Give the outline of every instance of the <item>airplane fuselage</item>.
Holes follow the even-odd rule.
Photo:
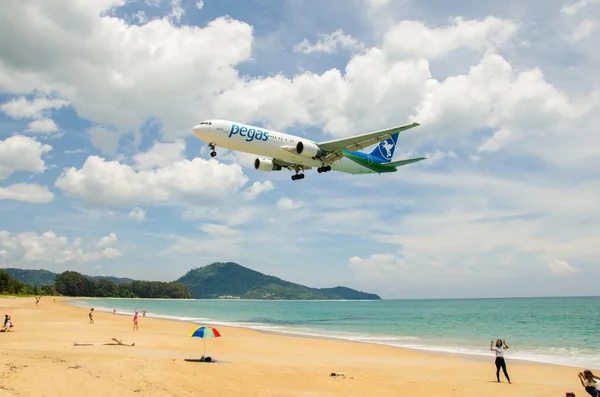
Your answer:
[[[199,138],[214,146],[257,155],[260,158],[280,159],[288,163],[299,165],[307,169],[324,166],[319,158],[296,154],[295,149],[299,142],[315,142],[308,139],[268,129],[226,120],[210,120],[194,127],[193,132]],[[376,171],[366,167],[348,157],[344,157],[330,165],[332,170],[352,174],[365,174],[376,173]],[[364,153],[360,153],[365,160],[370,161]]]

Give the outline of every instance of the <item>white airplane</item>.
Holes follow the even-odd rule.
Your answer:
[[[424,157],[392,161],[399,134],[401,132],[420,125],[415,123],[340,139],[318,142],[292,135],[246,124],[224,120],[207,120],[193,127],[193,133],[199,138],[207,142],[211,150],[210,157],[216,157],[216,146],[258,155],[254,162],[255,169],[262,171],[278,171],[285,168],[296,173],[292,176],[292,180],[304,179],[304,171],[317,167],[319,174],[333,170],[353,174],[365,174],[395,172],[397,167],[424,160]],[[368,153],[358,151],[379,142],[373,150]]]

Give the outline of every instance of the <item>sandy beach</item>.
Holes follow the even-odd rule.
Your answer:
[[[187,363],[183,358],[197,358],[202,355],[204,340],[187,336],[194,324],[139,316],[139,331],[133,331],[132,317],[100,312],[94,314],[95,324],[88,324],[88,310],[67,305],[64,298],[43,297],[37,308],[33,298],[0,298],[0,312],[11,312],[16,332],[0,333],[0,396],[191,396],[201,394],[207,396],[509,396],[564,396],[569,390],[580,396],[587,395],[579,383],[577,374],[581,369],[557,366],[524,364],[512,362],[509,350],[506,355],[512,384],[496,382],[493,353],[487,361],[470,360],[459,357],[429,354],[391,347],[334,340],[285,336],[238,328],[217,327],[224,337],[207,341],[207,354],[223,363]],[[108,343],[114,337],[136,346],[74,346],[74,342],[85,343]],[[346,377],[330,377],[331,372],[344,372]]]

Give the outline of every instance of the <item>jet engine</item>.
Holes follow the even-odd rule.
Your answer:
[[[323,152],[315,143],[308,141],[299,141],[296,146],[296,153],[308,157],[319,157]]]
[[[269,172],[274,170],[277,171],[281,170],[281,167],[275,164],[274,163],[272,159],[262,158],[256,158],[254,162],[254,166],[256,170],[265,171],[265,172]]]

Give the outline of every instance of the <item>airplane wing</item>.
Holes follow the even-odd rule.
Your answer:
[[[324,159],[324,163],[331,163],[343,157],[342,152],[346,150],[353,152],[390,138],[393,134],[419,126],[420,124],[415,122],[415,123],[405,125],[359,135],[317,143],[318,147],[325,152],[328,153]]]
[[[403,166],[426,159],[425,157],[418,157],[420,158],[415,158],[403,160],[380,164],[382,166],[393,168]]]

